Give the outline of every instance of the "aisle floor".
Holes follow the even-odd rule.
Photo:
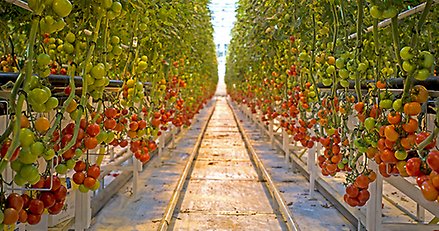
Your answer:
[[[246,150],[230,110],[224,97],[217,97],[216,108],[208,127],[192,172],[190,179],[178,205],[170,228],[174,230],[287,230],[281,219],[273,208],[271,198],[263,183],[259,178]],[[90,230],[156,230],[168,203],[183,168],[199,134],[202,125],[207,119],[210,105],[199,114],[191,127],[180,136],[175,149],[170,149],[167,153],[152,160],[140,177],[139,186],[140,191],[137,198],[133,198],[129,193],[132,182],[128,183],[94,219]],[[240,115],[240,118],[258,153],[270,172],[284,196],[298,223],[301,230],[354,230],[342,216],[320,194],[315,198],[309,198],[306,179],[299,174],[291,171],[280,155],[270,148],[269,142],[258,132],[257,128]]]

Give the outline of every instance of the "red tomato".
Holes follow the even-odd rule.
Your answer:
[[[88,125],[87,129],[86,130],[87,134],[88,134],[92,137],[93,137],[99,134],[100,130],[100,128],[98,124],[95,123],[93,124]]]
[[[431,150],[427,157],[427,163],[429,167],[433,170],[438,172],[439,170],[439,151],[435,150],[432,151]]]
[[[43,201],[42,201],[38,199],[32,199],[29,204],[29,211],[34,215],[41,215],[43,213],[44,209],[44,205]]]
[[[346,188],[346,193],[349,197],[354,198],[356,198],[358,196],[359,192],[358,186],[357,188],[356,186],[352,184],[347,187]]]
[[[421,159],[417,157],[413,157],[415,158],[410,158],[407,162],[406,167],[406,171],[409,176],[419,176],[421,173],[420,166],[421,168]]]
[[[418,144],[418,145],[427,138],[430,134],[429,132],[420,132],[416,137],[416,144]],[[432,149],[435,145],[436,144],[436,140],[434,138],[431,143],[428,144],[425,148],[425,149],[429,150],[427,149]]]
[[[87,176],[96,179],[99,177],[100,173],[100,168],[98,166],[94,165],[92,166],[90,166],[87,171]]]
[[[16,193],[11,193],[7,198],[6,202],[6,206],[9,208],[13,208],[19,211],[23,208],[24,202],[23,198],[19,195]]]

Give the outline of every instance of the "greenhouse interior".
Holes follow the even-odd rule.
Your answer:
[[[369,231],[428,231],[439,230],[439,58],[439,0],[117,0],[0,0],[0,231],[83,231],[216,230]]]

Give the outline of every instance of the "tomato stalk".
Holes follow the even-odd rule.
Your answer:
[[[60,124],[63,117],[63,115],[68,105],[73,101],[75,94],[76,89],[74,81],[74,74],[76,70],[76,64],[72,63],[68,69],[68,76],[70,76],[69,82],[69,86],[71,90],[71,91],[68,97],[65,101],[63,106],[59,111],[56,116],[55,121],[53,125],[47,132],[43,139],[43,142],[46,143],[51,139],[54,132]]]
[[[86,57],[84,61],[83,60],[82,75],[82,85],[82,93],[79,106],[76,110],[79,110],[77,118],[75,118],[75,126],[72,139],[66,144],[64,148],[61,149],[57,152],[62,154],[72,147],[76,142],[80,126],[80,122],[83,114],[85,112],[87,103],[88,97],[87,98],[88,85],[87,81],[85,77],[87,64],[91,62],[92,55],[96,46],[96,43],[99,36],[100,24],[101,24],[102,16],[99,16],[96,23],[96,27],[94,28],[93,35],[89,49]]]
[[[315,58],[314,54],[315,50],[317,34],[316,36],[316,24],[315,15],[313,12],[312,16],[313,26],[313,34],[312,45],[311,56],[310,71],[309,69],[310,73],[311,80],[314,86],[317,87],[317,85],[313,71],[315,64]],[[320,105],[321,105],[321,101],[319,92],[317,92],[317,99]]]
[[[398,69],[401,70],[402,68],[402,60],[400,54],[400,50],[401,50],[400,46],[400,42],[398,26],[398,15],[397,15],[391,18],[391,26],[392,32],[393,44],[395,52],[396,60],[397,58]]]
[[[359,61],[360,59],[361,50],[362,42],[362,28],[363,24],[364,6],[364,0],[357,0],[358,7],[357,22],[357,26],[356,30],[357,34],[357,57]],[[361,86],[360,77],[361,79],[359,72],[357,72],[355,78],[355,88],[358,100],[358,102],[362,102]]]
[[[18,99],[16,105],[14,123],[14,129],[13,127],[14,136],[5,156],[0,163],[0,172],[3,172],[7,165],[6,166],[7,161],[11,158],[14,152],[19,145],[19,139],[21,127],[21,121],[20,117],[24,102],[26,98],[25,93],[19,93]],[[26,89],[29,84],[30,79],[33,73],[34,47],[37,33],[39,25],[39,16],[34,15],[32,20],[30,32],[29,36],[29,40],[26,53],[27,53],[27,56],[23,89]]]

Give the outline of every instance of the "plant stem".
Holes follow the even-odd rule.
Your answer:
[[[357,55],[359,61],[361,57],[362,35],[363,18],[364,12],[364,0],[357,0],[358,7],[357,22],[357,26],[356,30],[357,34]],[[355,79],[355,88],[358,100],[358,102],[362,102],[361,86],[361,82],[360,80],[361,76],[357,71]]]

